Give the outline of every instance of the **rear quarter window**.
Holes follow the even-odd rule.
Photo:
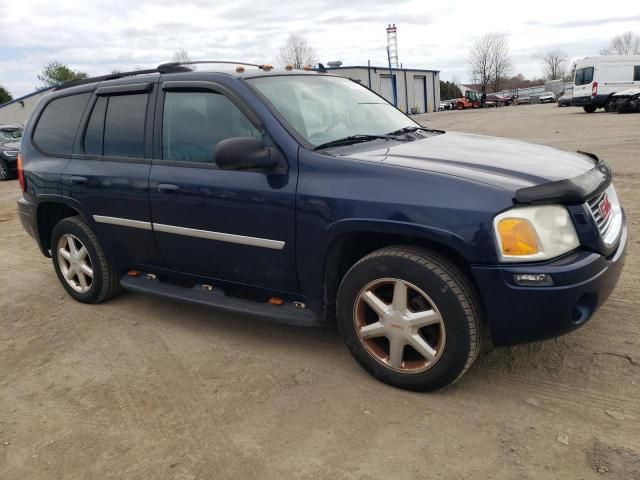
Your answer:
[[[584,68],[578,69],[577,68],[575,76],[575,85],[584,85],[589,84],[593,81],[594,67],[588,67]]]
[[[634,66],[634,72],[633,81],[640,81],[640,65],[636,65],[638,66]]]
[[[56,155],[71,155],[75,138],[82,115],[91,94],[83,93],[59,98],[50,101],[45,107],[37,122],[33,136],[34,143],[43,152]]]

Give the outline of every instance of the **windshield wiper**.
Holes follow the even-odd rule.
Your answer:
[[[408,133],[412,133],[418,131],[418,130],[427,131],[434,131],[425,127],[411,126],[407,126],[395,131],[389,133],[386,135],[400,135]]]
[[[338,139],[318,145],[312,150],[318,150],[332,147],[348,145],[369,141],[377,139],[394,140],[398,140],[395,136],[389,135],[379,135],[361,134],[357,134]]]

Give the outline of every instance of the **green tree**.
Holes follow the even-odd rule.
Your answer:
[[[42,71],[37,77],[43,84],[46,88],[52,86],[69,81],[76,80],[85,79],[89,77],[89,75],[83,72],[71,70],[68,66],[56,61],[52,61],[44,67]]]
[[[463,96],[461,91],[457,85],[453,82],[445,81],[440,81],[440,95],[442,100],[447,100],[457,98],[459,98]]]
[[[10,92],[2,86],[0,84],[0,104],[2,104],[11,101],[13,98]]]

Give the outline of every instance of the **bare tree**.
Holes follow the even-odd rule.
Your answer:
[[[571,66],[568,73],[566,74],[565,79],[567,81],[573,81],[575,76],[575,72],[577,68],[577,61],[575,60],[571,62]]]
[[[175,50],[172,56],[172,61],[177,62],[187,62],[192,61],[187,49],[182,48]]]
[[[291,33],[285,43],[281,48],[278,57],[279,63],[283,66],[290,65],[296,69],[301,69],[306,66],[312,66],[318,63],[318,57],[315,49],[308,44],[308,40],[304,37]]]
[[[554,80],[563,78],[566,74],[566,63],[568,58],[565,52],[560,49],[554,49],[533,56],[542,63],[545,79]]]
[[[492,65],[493,75],[492,82],[494,91],[499,91],[500,87],[500,82],[503,77],[505,77],[511,68],[511,62],[508,41],[504,35],[495,35],[493,39],[492,58]]]
[[[499,89],[500,82],[501,78],[507,74],[511,67],[511,63],[508,43],[505,35],[494,33],[489,33],[484,35],[474,43],[469,53],[470,73],[473,78],[477,78],[482,86],[493,85],[494,89]]]
[[[640,36],[629,31],[615,37],[611,41],[609,48],[599,51],[603,55],[640,55]]]

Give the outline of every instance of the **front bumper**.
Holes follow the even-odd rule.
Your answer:
[[[0,158],[1,158],[6,161],[9,171],[14,174],[17,172],[17,158],[15,157],[12,158],[4,156],[5,155],[0,154]]]
[[[590,251],[578,250],[557,260],[539,265],[517,265],[477,266],[471,268],[483,301],[493,342],[497,346],[506,346],[542,340],[558,336],[574,330],[588,321],[596,310],[605,302],[616,285],[621,274],[626,252],[627,226],[625,221],[617,249],[607,257]],[[553,286],[521,286],[516,283],[514,277],[515,273],[548,274],[553,280]]]

